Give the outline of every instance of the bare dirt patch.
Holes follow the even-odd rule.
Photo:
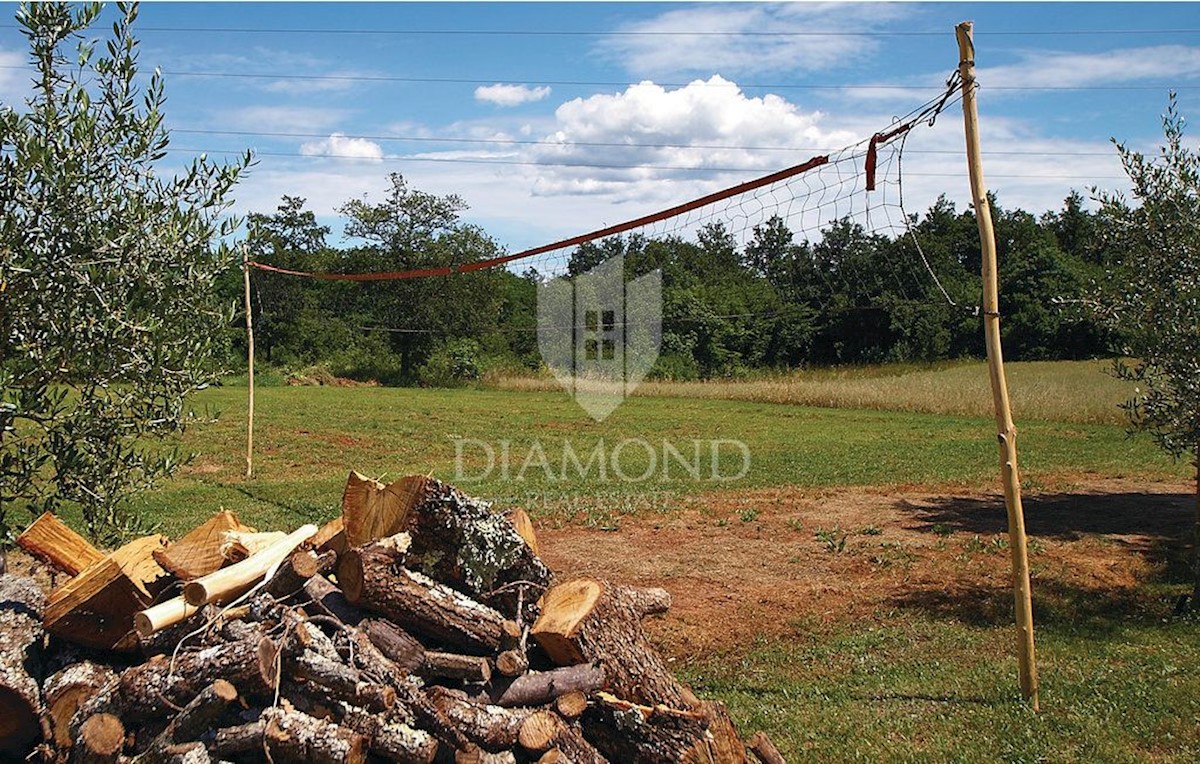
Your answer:
[[[1002,495],[982,492],[935,493],[917,488],[900,490],[774,488],[750,491],[712,493],[683,499],[680,512],[623,515],[616,531],[569,527],[539,530],[544,558],[560,573],[593,575],[633,584],[666,586],[675,600],[670,615],[655,626],[656,635],[669,652],[678,657],[746,646],[757,637],[798,636],[818,625],[886,618],[897,611],[916,610],[981,623],[1003,623],[1012,617],[1006,520]],[[1161,606],[1149,600],[1143,584],[1169,575],[1187,559],[1186,532],[1194,516],[1190,485],[1095,480],[1070,484],[1071,489],[1025,496],[1037,618],[1051,620],[1068,601],[1073,618]]]

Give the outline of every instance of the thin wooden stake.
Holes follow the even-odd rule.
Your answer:
[[[1011,414],[1001,346],[996,249],[992,219],[982,171],[977,105],[972,22],[963,22],[955,28],[960,55],[959,70],[962,82],[964,123],[970,184],[981,239],[985,341],[998,435],[1002,479],[1007,510],[1018,639],[1019,681],[1023,696],[1030,701],[1034,711],[1038,711],[1038,684],[1035,658],[1029,562],[1017,463],[1016,437],[1017,433]]]
[[[254,339],[251,302],[250,267],[247,253],[243,256],[245,314],[248,349],[248,411],[246,457],[246,477],[250,479],[253,475],[253,442],[254,420]]]

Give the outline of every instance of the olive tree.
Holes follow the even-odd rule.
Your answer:
[[[164,86],[159,72],[139,77],[137,43],[133,33],[137,5],[118,5],[118,18],[100,44],[84,36],[102,12],[97,3],[74,8],[62,3],[22,4],[15,15],[28,44],[33,74],[31,93],[23,105],[0,104],[0,529],[7,535],[13,507],[39,512],[68,503],[79,507],[90,535],[106,542],[141,525],[127,500],[174,470],[179,454],[164,441],[188,422],[186,396],[213,381],[232,307],[220,304],[213,283],[232,264],[233,252],[225,240],[236,226],[225,214],[228,194],[251,159],[248,154],[231,167],[201,157],[166,178],[161,170],[168,161],[168,136],[164,126]]]
[[[1173,95],[1162,121],[1165,141],[1156,154],[1148,156],[1117,143],[1120,160],[1132,186],[1132,204],[1119,194],[1098,193],[1112,259],[1105,283],[1096,300],[1097,315],[1119,340],[1118,353],[1131,360],[1118,360],[1115,365],[1116,375],[1135,384],[1135,395],[1123,405],[1133,429],[1149,432],[1157,444],[1175,458],[1191,458],[1197,470],[1197,514],[1195,530],[1193,606],[1200,605],[1200,152],[1185,146],[1183,121]]]

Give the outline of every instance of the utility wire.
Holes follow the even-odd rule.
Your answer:
[[[692,166],[643,164],[602,164],[582,162],[567,162],[491,159],[474,159],[458,157],[398,156],[386,156],[379,158],[345,154],[306,154],[298,152],[268,151],[253,151],[254,155],[315,160],[328,159],[343,159],[374,163],[393,162],[407,162],[572,168],[596,170],[615,169],[631,169],[702,172],[745,173],[762,174],[764,168]],[[989,173],[988,177],[1011,179],[1082,180],[1126,180],[1125,176],[1042,174],[1035,175],[1021,174]],[[244,150],[227,149],[169,148],[167,153],[207,154],[243,154]],[[960,178],[962,173],[908,172],[909,177],[943,177]]]
[[[607,87],[626,88],[640,83],[625,81],[553,80],[493,77],[481,78],[412,77],[380,75],[319,74],[184,71],[177,70],[162,70],[163,76],[206,78],[291,80],[296,81],[373,82],[416,84],[461,84],[468,85],[505,84],[566,87]],[[932,85],[848,84],[822,83],[744,83],[725,82],[717,83],[697,80],[690,82],[654,82],[658,86],[675,88],[690,87],[731,87],[744,89],[799,90],[862,90],[937,91],[940,86]],[[989,91],[1035,92],[1040,91],[1140,91],[1191,90],[1195,86],[1176,84],[1154,85],[1060,85],[1012,86],[984,86]],[[0,65],[0,70],[35,71],[24,65]]]
[[[335,131],[341,137],[348,139],[401,142],[503,145],[542,146],[557,148],[584,147],[615,148],[667,148],[715,150],[779,151],[811,153],[829,153],[838,150],[831,148],[719,144],[704,144],[580,141],[564,141],[500,138],[463,138],[453,137],[352,134]],[[276,138],[330,138],[332,133],[252,131],[185,128],[170,128],[169,133],[176,134]],[[1067,152],[1054,150],[1040,151],[1028,151],[993,150],[984,152],[988,155],[1041,156],[1111,156],[1111,151],[1087,151]],[[908,153],[961,156],[962,150],[906,149]]]
[[[626,30],[430,29],[221,27],[138,25],[138,32],[221,34],[303,34],[348,35],[537,37],[741,37],[764,38],[857,37],[949,37],[949,30],[877,30],[861,31],[827,30],[777,31],[755,30]],[[994,30],[977,32],[975,36],[1093,36],[1116,35],[1176,35],[1200,33],[1198,28],[1158,28],[1154,29],[1066,29]],[[3,24],[0,29],[20,29],[16,24]]]

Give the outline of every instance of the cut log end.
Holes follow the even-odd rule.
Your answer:
[[[91,716],[84,721],[80,729],[80,738],[77,744],[80,749],[79,760],[90,762],[117,762],[125,742],[125,728],[119,718],[109,713],[99,713]]]
[[[603,584],[593,579],[582,578],[556,585],[547,591],[541,603],[541,614],[530,632],[550,657],[559,665],[569,665],[583,662],[584,658],[571,640],[581,624],[592,612],[603,591]]]

